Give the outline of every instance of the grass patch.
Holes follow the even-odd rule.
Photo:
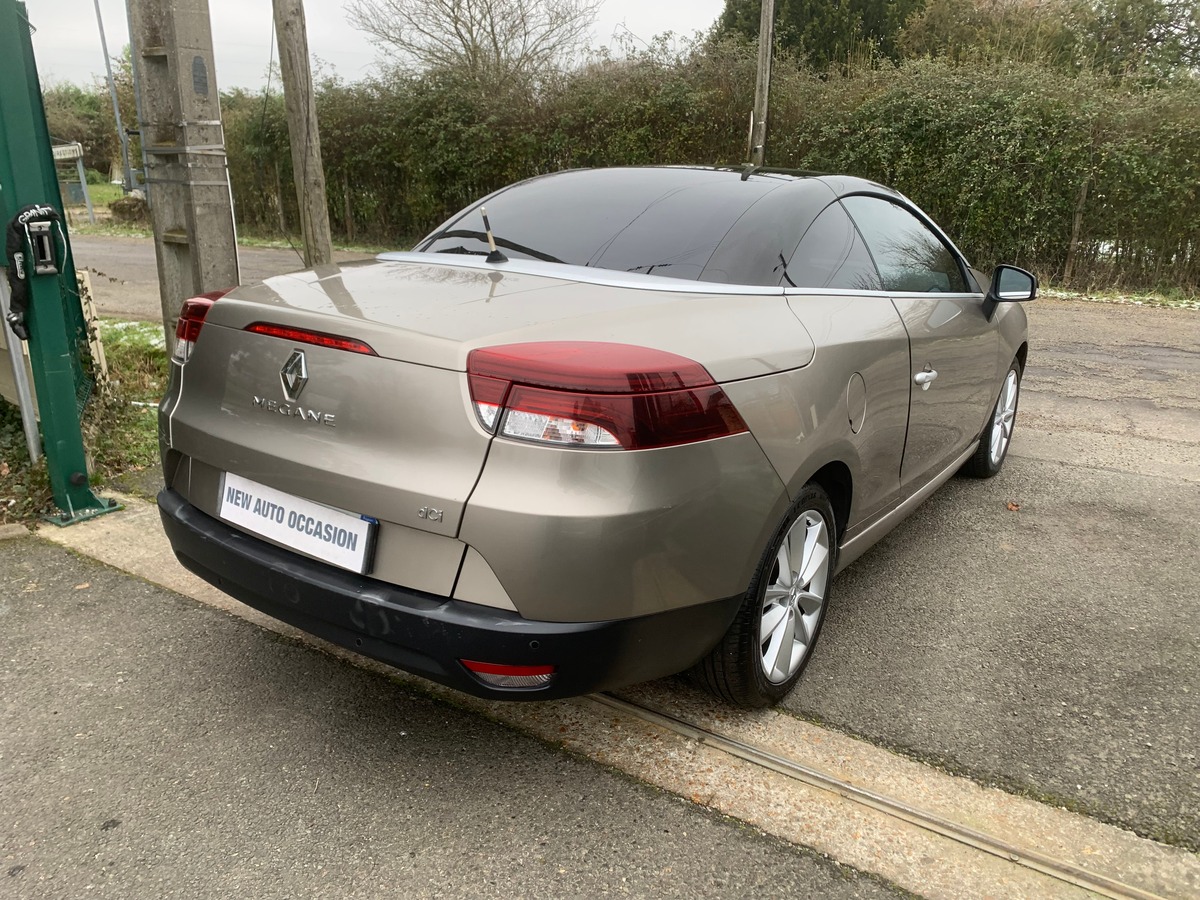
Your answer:
[[[253,232],[239,231],[238,236],[239,246],[272,249],[290,249],[303,253],[303,241],[300,235],[283,236],[277,233],[263,234]],[[376,245],[340,242],[334,239],[333,249],[337,251],[370,254],[376,254],[410,249],[417,239],[414,238],[397,245]]]
[[[75,235],[113,237],[129,237],[152,238],[153,234],[149,229],[141,226],[116,223],[109,220],[99,221],[94,225],[87,223],[85,214],[71,225],[71,233]],[[291,240],[278,234],[268,235],[238,231],[238,244],[242,247],[270,249],[293,250],[303,254],[303,241],[299,235],[291,236]],[[334,251],[368,254],[409,250],[416,243],[417,237],[394,245],[377,245],[334,241],[333,246]],[[77,213],[80,208],[72,207],[72,212]]]
[[[157,323],[101,319],[99,329],[109,369],[109,383],[107,389],[93,399],[84,415],[85,440],[93,456],[93,475],[101,484],[125,472],[158,466],[157,405],[166,389],[169,370],[163,327]]]
[[[93,393],[81,422],[94,485],[103,486],[125,475],[158,466],[157,404],[166,389],[169,367],[162,327],[156,323],[101,320],[99,328],[109,369],[109,384]],[[45,460],[30,463],[18,408],[0,399],[0,523],[31,521],[54,507]]]
[[[87,185],[87,191],[94,207],[106,207],[110,203],[124,196],[124,191],[120,184],[101,183]],[[80,204],[71,206],[73,210],[77,209],[86,211],[86,204]]]
[[[151,238],[154,236],[148,227],[116,223],[110,220],[100,220],[95,225],[87,223],[84,212],[84,218],[78,218],[71,224],[70,229],[72,235]],[[72,212],[77,213],[79,209],[73,207]]]
[[[110,387],[129,401],[157,403],[165,389],[169,372],[164,330],[161,324],[155,322],[100,319],[99,330],[110,372]]]
[[[1054,287],[1041,287],[1038,294],[1052,298],[1069,300],[1164,308],[1200,310],[1200,295],[1180,289],[1172,289],[1150,292],[1124,292],[1116,290],[1104,290],[1083,292]]]

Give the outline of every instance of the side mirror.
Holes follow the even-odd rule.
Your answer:
[[[1037,277],[1027,271],[1011,265],[998,265],[994,271],[990,287],[984,301],[983,311],[988,321],[992,318],[997,304],[1001,302],[1021,302],[1036,299],[1038,284]]]

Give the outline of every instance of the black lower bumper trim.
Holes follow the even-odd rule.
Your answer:
[[[610,689],[683,671],[703,657],[724,634],[737,611],[740,597],[629,619],[579,623],[533,622],[513,613],[399,587],[323,564],[251,537],[198,510],[174,490],[164,489],[157,498],[165,531],[180,562],[192,572],[242,602],[318,637],[400,668],[478,696],[512,700],[544,700]],[[461,659],[516,665],[555,665],[557,675],[548,687],[536,690],[492,688],[481,683],[460,664]]]

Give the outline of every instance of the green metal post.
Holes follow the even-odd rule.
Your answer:
[[[74,264],[68,240],[58,261],[59,275],[36,275],[29,271],[30,301],[27,317],[30,355],[49,475],[54,499],[62,514],[50,520],[64,525],[119,508],[115,502],[99,498],[90,490],[80,419],[81,405],[79,401],[81,374],[78,345],[82,321],[78,303]],[[15,0],[0,0],[0,226],[6,227],[21,207],[39,203],[54,206],[62,217],[63,236],[66,226],[33,53],[26,5]]]

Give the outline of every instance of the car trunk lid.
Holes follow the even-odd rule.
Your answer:
[[[492,266],[475,257],[409,253],[389,255],[386,259],[306,270],[238,289],[213,307],[208,320],[238,330],[262,321],[352,337],[367,342],[380,357],[464,372],[468,352],[478,347],[535,340],[597,340],[654,345],[702,363],[717,381],[736,380],[807,365],[815,351],[811,340],[789,308],[780,288],[746,288],[519,260]],[[751,312],[760,326],[752,330],[743,327]]]

